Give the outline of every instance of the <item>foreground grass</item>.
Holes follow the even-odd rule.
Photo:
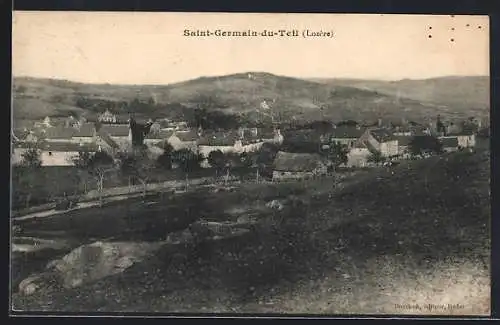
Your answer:
[[[470,154],[459,153],[415,162],[388,171],[380,170],[359,178],[336,193],[327,182],[315,181],[307,184],[283,186],[289,190],[251,186],[240,191],[198,195],[180,203],[177,212],[186,210],[184,204],[196,202],[201,206],[195,213],[215,219],[231,218],[223,212],[234,202],[242,206],[280,196],[294,196],[298,198],[294,204],[289,204],[279,213],[285,219],[280,226],[262,223],[252,232],[242,237],[194,245],[167,247],[147,261],[132,267],[123,273],[77,289],[42,293],[29,297],[14,296],[15,308],[27,310],[187,312],[313,313],[332,314],[344,313],[423,314],[489,314],[489,288],[489,219],[489,153]],[[453,308],[425,308],[430,304],[438,306],[452,304]],[[104,222],[108,216],[103,215],[93,220]],[[165,220],[164,210],[156,217]],[[109,215],[118,230],[120,225]]]

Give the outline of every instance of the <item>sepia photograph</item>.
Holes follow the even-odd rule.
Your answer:
[[[490,95],[489,16],[472,15],[225,13],[167,12],[12,11],[11,187],[9,308],[11,313],[141,313],[151,315],[266,315],[275,317],[361,315],[392,316],[489,316],[491,312]]]

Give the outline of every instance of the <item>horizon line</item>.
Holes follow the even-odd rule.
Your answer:
[[[390,82],[409,81],[419,81],[436,79],[451,78],[480,77],[491,77],[488,75],[445,75],[422,78],[402,78],[394,79],[347,77],[349,76],[335,77],[302,77],[286,75],[282,75],[274,73],[262,71],[242,71],[239,72],[221,75],[202,75],[193,78],[182,80],[165,83],[109,83],[97,82],[81,81],[72,79],[53,77],[45,77],[26,75],[16,75],[12,74],[12,80],[19,78],[59,81],[99,86],[99,85],[118,86],[142,86],[146,87],[155,86],[168,86],[192,81],[203,78],[211,78],[224,77],[242,74],[249,74],[253,73],[256,74],[263,73],[273,75],[279,77],[293,78],[311,82],[315,82],[314,79],[319,80],[347,80],[374,81]]]

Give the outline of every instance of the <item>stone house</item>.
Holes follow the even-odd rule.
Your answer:
[[[360,140],[363,141],[368,148],[380,152],[382,156],[387,157],[393,157],[399,155],[398,141],[396,137],[387,129],[383,128],[368,128],[361,137]]]
[[[277,154],[273,163],[273,174],[272,176],[273,180],[299,179],[312,177],[327,174],[327,163],[319,154],[297,153],[292,153],[280,151]]]

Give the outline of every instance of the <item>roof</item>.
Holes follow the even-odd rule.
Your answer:
[[[394,138],[398,141],[398,145],[401,146],[408,146],[409,144],[413,138],[412,136],[394,136]]]
[[[173,131],[163,130],[158,131],[160,132],[151,132],[144,138],[149,139],[166,139],[170,137],[173,133]]]
[[[54,152],[69,152],[88,151],[93,152],[97,151],[98,147],[94,144],[80,144],[64,142],[46,142],[38,144],[38,147],[40,150]],[[25,144],[21,143],[15,147],[21,148],[25,148],[30,146],[33,144]]]
[[[83,123],[80,128],[77,128],[75,134],[72,136],[77,137],[91,137],[94,135],[95,127],[93,123]]]
[[[239,141],[239,135],[235,132],[210,132],[212,133],[207,133],[203,135],[200,139],[198,143],[199,145],[212,146],[233,146],[238,139]]]
[[[440,138],[441,144],[442,142],[443,147],[448,148],[454,148],[458,147],[458,139],[455,137],[448,137],[444,138]]]
[[[51,127],[53,128],[49,128],[45,129],[45,131],[44,135],[46,138],[53,139],[70,139],[76,132],[75,128],[69,127]]]
[[[274,161],[274,169],[278,171],[282,171],[303,172],[312,171],[321,165],[322,159],[320,155],[316,154],[296,153],[292,153],[280,151],[277,154]]]
[[[448,136],[470,136],[474,134],[473,130],[462,130],[458,132],[453,132],[448,134]]]
[[[198,135],[196,131],[189,131],[185,132],[175,132],[175,136],[176,136],[183,142],[190,142],[195,141],[198,139]]]
[[[106,132],[102,132],[102,130],[99,130],[97,133],[102,140],[112,148],[117,149],[119,148],[119,146]]]
[[[380,128],[378,129],[376,129],[370,130],[370,133],[375,139],[377,141],[380,143],[389,141],[394,140],[395,140],[395,137],[389,130]]]
[[[286,142],[296,142],[313,143],[317,143],[321,142],[321,138],[322,134],[316,130],[312,129],[301,129],[299,130],[290,130],[285,132],[284,137]]]
[[[365,130],[365,128],[358,128],[354,126],[338,126],[332,130],[332,133],[331,138],[340,139],[356,139],[361,137]]]
[[[129,135],[129,125],[127,124],[103,124],[99,130],[105,132],[109,135],[113,137],[125,137]]]

